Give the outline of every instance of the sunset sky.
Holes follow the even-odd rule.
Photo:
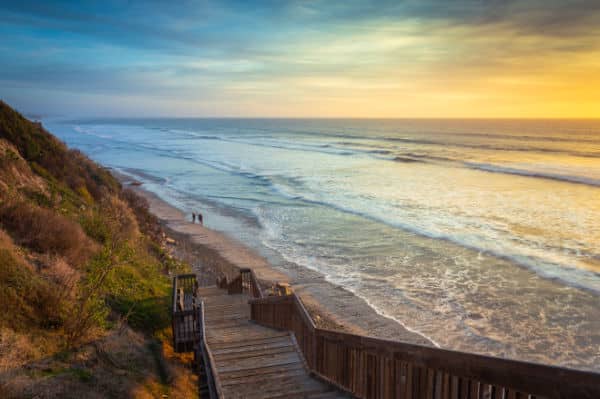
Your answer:
[[[552,0],[449,0],[363,1],[229,1],[135,2],[2,1],[0,12],[0,97],[23,112],[43,115],[142,116],[384,117],[600,117],[600,1]]]

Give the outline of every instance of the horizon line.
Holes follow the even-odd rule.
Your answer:
[[[170,116],[166,115],[156,116],[89,116],[67,116],[49,115],[43,116],[32,113],[23,113],[27,118],[42,121],[45,119],[140,119],[202,119],[261,120],[483,120],[513,121],[524,120],[543,120],[566,121],[600,121],[600,117],[509,117],[428,117],[355,117],[333,116]]]

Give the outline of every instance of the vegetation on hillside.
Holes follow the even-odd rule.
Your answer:
[[[171,382],[162,362],[155,363],[168,349],[170,281],[168,274],[185,270],[187,266],[169,257],[161,243],[161,229],[144,200],[125,188],[106,170],[52,136],[38,122],[33,124],[0,100],[0,308],[0,397],[162,397],[192,383]]]

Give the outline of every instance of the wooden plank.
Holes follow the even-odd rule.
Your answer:
[[[306,377],[306,370],[300,365],[295,364],[282,367],[277,367],[265,368],[257,370],[247,371],[240,371],[235,374],[231,373],[221,373],[221,380],[223,385],[231,385],[243,381],[253,381],[273,379],[291,376],[302,376]]]
[[[278,399],[282,398],[289,399],[302,399],[307,397],[313,394],[323,393],[327,392],[330,388],[320,387],[313,389],[304,389],[290,390],[288,387],[285,391],[271,390],[263,394],[251,395],[242,397],[245,399]]]
[[[296,348],[286,337],[281,337],[279,338],[270,338],[261,342],[257,344],[251,344],[240,342],[242,345],[231,347],[226,347],[218,349],[213,348],[213,352],[214,356],[218,356],[230,353],[237,353],[250,352],[258,350],[263,350],[275,348],[285,347],[289,347]]]
[[[405,398],[410,399],[414,398],[413,393],[413,368],[412,364],[407,364],[406,384],[406,388],[404,396]]]
[[[459,396],[460,390],[460,381],[459,377],[455,376],[451,376],[450,381],[450,398],[453,399],[458,399],[461,397]]]
[[[470,382],[470,388],[469,399],[478,399],[479,397],[479,395],[480,383],[477,381],[474,380]]]
[[[468,395],[470,391],[469,382],[469,380],[464,378],[460,378],[459,393],[459,397],[462,399],[468,399]]]
[[[247,340],[266,339],[273,338],[279,336],[273,331],[264,334],[259,331],[249,331],[241,332],[236,329],[232,327],[224,327],[219,331],[223,334],[219,334],[214,330],[212,329],[207,332],[207,335],[212,342],[226,343],[229,342],[242,342],[246,339]],[[233,330],[231,332],[226,330]]]
[[[349,396],[336,391],[329,391],[331,392],[320,393],[310,394],[306,397],[309,399],[329,399],[344,398],[348,398]]]
[[[296,348],[292,345],[282,347],[265,349],[261,350],[238,352],[234,352],[226,354],[218,355],[214,355],[215,359],[217,363],[224,362],[232,362],[240,360],[251,359],[257,361],[261,361],[266,358],[270,358],[278,356],[282,356],[290,354],[294,354],[294,357],[300,359]]]
[[[226,371],[222,371],[220,375],[221,375],[223,380],[243,378],[244,377],[249,377],[257,375],[267,375],[273,373],[285,373],[296,370],[305,370],[302,364],[298,362],[294,362],[287,365],[277,366],[263,366],[252,369],[224,372]]]
[[[288,339],[289,335],[288,333],[280,333],[279,335],[249,339],[245,340],[225,342],[219,343],[211,341],[211,347],[216,351],[220,349],[232,348],[250,346],[254,346],[272,342],[276,342],[278,340]]]
[[[430,399],[434,397],[435,391],[435,371],[432,369],[427,369],[426,393],[426,397]]]
[[[177,297],[179,310],[186,310],[184,303],[184,293],[183,288],[179,288],[178,291]]]
[[[236,377],[222,378],[222,386],[229,386],[244,383],[259,383],[263,384],[267,383],[271,383],[275,380],[301,376],[302,377],[306,377],[305,369],[300,367],[283,371],[281,367],[274,369],[276,370],[257,373],[247,374],[241,374]]]
[[[233,371],[250,370],[261,367],[285,365],[298,363],[302,364],[298,357],[290,357],[292,356],[284,358],[266,359],[261,360],[258,367],[256,361],[238,362],[231,364],[217,364],[216,366],[219,373],[229,372]]]
[[[490,399],[490,388],[491,388],[489,384],[481,384],[479,394],[479,399]]]
[[[436,399],[443,399],[443,385],[444,373],[442,372],[436,371],[435,376],[433,398]]]
[[[271,329],[249,322],[250,308],[247,295],[243,294],[227,295],[225,290],[221,296],[214,290],[207,290],[210,296],[203,299],[205,310],[205,323],[207,344],[211,349],[215,371],[219,379],[220,387],[225,397],[305,397],[311,393],[323,393],[331,390],[330,386],[311,377],[302,360],[300,353],[300,345],[295,343],[289,333]],[[246,291],[253,286],[244,279],[242,287]],[[200,288],[198,292],[201,296],[204,290]]]

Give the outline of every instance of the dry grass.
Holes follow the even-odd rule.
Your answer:
[[[71,353],[58,356],[48,357],[27,363],[24,367],[0,370],[0,394],[7,398],[16,397],[57,398],[161,398],[165,395],[170,398],[197,398],[197,379],[192,370],[181,364],[178,358],[166,355],[166,362],[176,374],[175,379],[169,383],[165,382],[157,365],[151,344],[151,340],[126,327],[119,330],[113,330],[104,337],[81,346]],[[165,354],[170,353],[170,346],[166,345]]]
[[[0,248],[2,248],[7,249],[12,251],[16,251],[16,249],[12,240],[10,236],[4,231],[0,229]]]
[[[137,239],[140,235],[140,231],[136,217],[134,213],[123,200],[115,196],[110,196],[102,201],[101,208],[101,212],[104,214],[105,218],[111,225],[110,227],[113,233],[114,239],[119,240],[130,239]]]
[[[59,310],[53,307],[57,302],[56,290],[53,290],[51,285],[37,275],[33,266],[25,260],[19,248],[15,246],[10,238],[4,231],[0,230],[0,278],[0,309],[0,328],[8,326],[16,330],[22,329],[26,326],[37,327],[51,320],[57,320]]]
[[[0,221],[3,228],[10,232],[14,240],[19,244],[44,254],[62,256],[72,265],[81,266],[86,263],[94,252],[98,250],[98,246],[90,239],[86,235],[79,224],[51,210],[39,207],[24,201],[14,201],[0,205]]]
[[[46,185],[43,179],[33,173],[25,160],[21,156],[15,146],[5,140],[0,138],[0,192],[7,192],[13,189],[20,189],[25,187],[38,192],[47,193]]]
[[[51,177],[66,184],[74,191],[85,188],[96,201],[110,193],[115,193],[119,191],[120,185],[109,172],[95,164],[79,151],[75,150],[69,150],[65,144],[44,129],[41,123],[32,123],[0,100],[0,137],[12,143],[25,160],[31,165],[38,175],[45,177]]]
[[[47,348],[42,349],[39,345],[43,342],[34,342],[31,336],[26,333],[20,333],[5,327],[0,327],[0,373],[5,373],[11,370],[21,367],[27,363],[40,358],[44,355]]]
[[[51,329],[62,324],[62,319],[59,292],[49,283],[38,275],[29,264],[25,262],[14,251],[0,248],[0,284],[3,288],[0,292],[0,326],[9,326],[16,330],[25,330],[35,328],[47,328]]]
[[[76,288],[82,276],[82,273],[68,264],[63,258],[54,256],[55,257],[44,257],[43,262],[44,266],[41,270],[41,275],[45,277],[59,288],[60,293],[59,295],[62,301],[75,301],[77,292]]]
[[[130,189],[123,189],[121,192],[121,197],[128,205],[135,216],[139,226],[140,230],[154,241],[161,241],[161,228],[158,219],[149,211],[149,205],[147,200]]]

